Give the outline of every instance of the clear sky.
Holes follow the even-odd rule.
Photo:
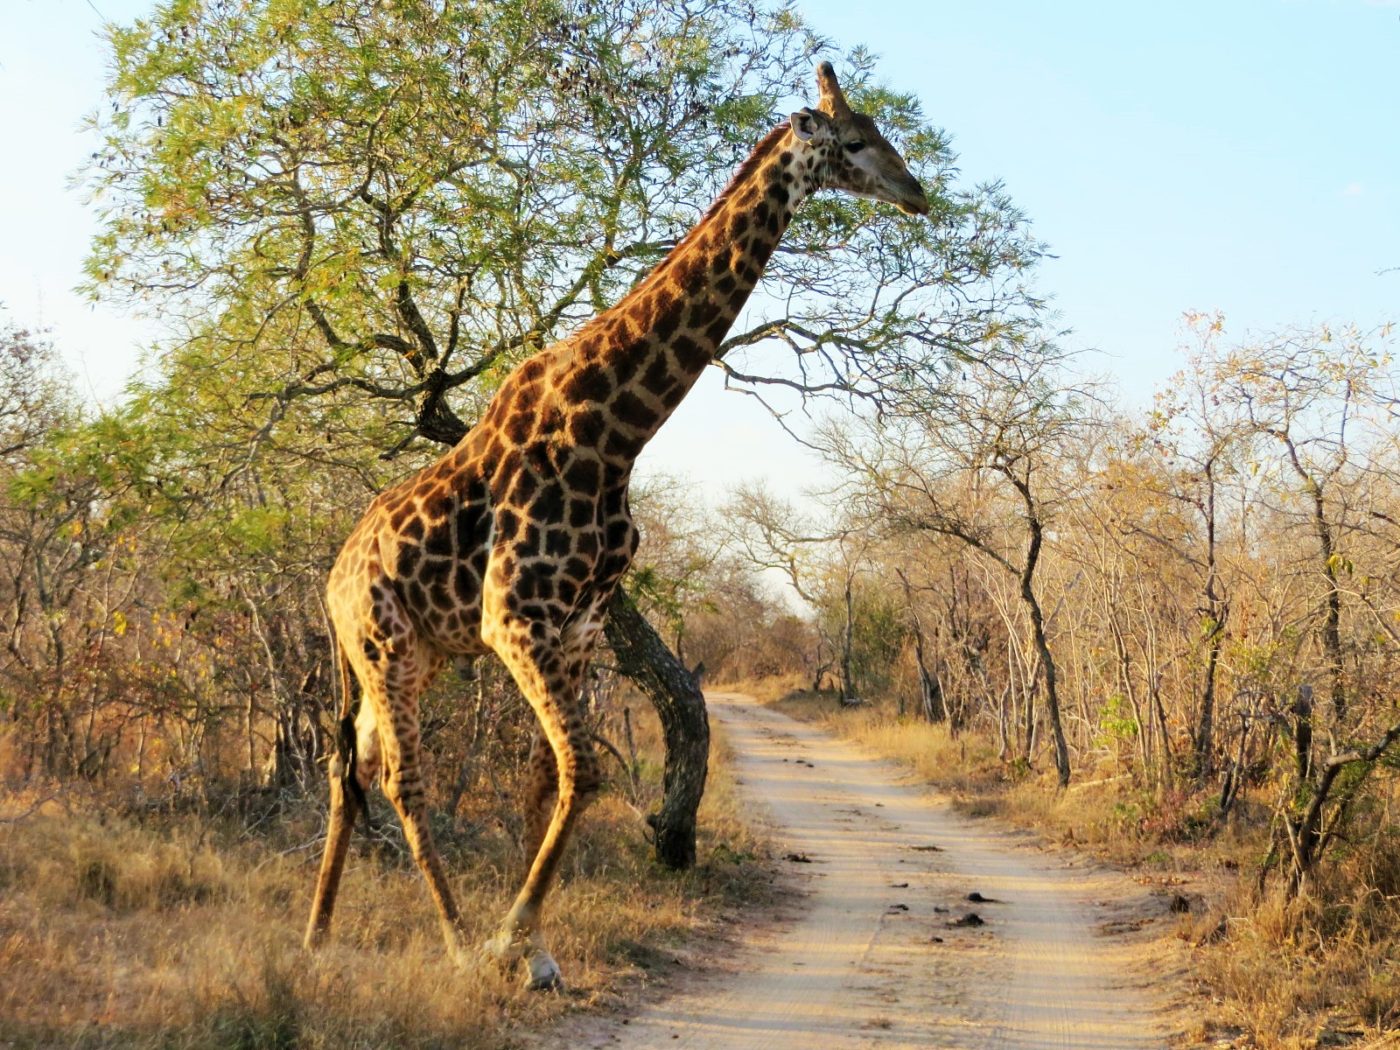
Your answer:
[[[813,25],[842,45],[864,42],[881,57],[879,77],[922,98],[927,116],[951,132],[967,178],[1001,180],[1057,256],[1042,268],[1040,288],[1054,298],[1073,345],[1100,351],[1095,370],[1111,373],[1126,405],[1141,405],[1178,366],[1183,311],[1220,309],[1236,335],[1310,321],[1354,321],[1367,326],[1400,317],[1400,0],[1223,0],[1174,3],[798,0]],[[81,117],[100,104],[105,58],[97,33],[103,18],[124,23],[150,9],[150,0],[0,0],[0,116],[9,158],[0,167],[0,301],[17,324],[49,327],[89,396],[110,401],[159,324],[89,304],[72,293],[95,222],[70,180],[95,145],[80,132]],[[644,468],[687,475],[716,503],[734,480],[768,476],[788,490],[814,479],[814,467],[748,397],[721,393],[717,374],[700,385],[644,455]]]

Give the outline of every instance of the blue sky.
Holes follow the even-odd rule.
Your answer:
[[[1081,345],[1100,348],[1130,400],[1170,372],[1180,315],[1187,309],[1222,309],[1235,331],[1320,319],[1374,322],[1400,308],[1400,273],[1377,273],[1400,264],[1400,3],[1297,2],[936,4],[920,17],[909,3],[907,27],[883,4],[880,71],[888,81],[918,92],[931,119],[950,130],[968,176],[1000,177],[1059,257],[1045,266],[1042,279]],[[814,22],[845,38],[876,22],[830,0],[805,4]]]
[[[880,79],[921,96],[929,119],[951,131],[967,178],[1000,178],[1058,257],[1045,263],[1039,285],[1054,299],[1073,346],[1097,349],[1094,370],[1110,373],[1126,405],[1141,406],[1178,366],[1183,311],[1221,309],[1233,334],[1317,321],[1354,321],[1367,327],[1400,316],[1400,0],[1248,0],[1165,4],[799,0],[812,25],[844,46],[863,41],[880,56]],[[90,397],[111,399],[159,325],[82,301],[72,292],[95,220],[69,182],[93,144],[79,132],[82,115],[100,104],[105,57],[97,35],[102,18],[126,22],[150,9],[149,0],[0,0],[0,124],[12,149],[0,172],[0,301],[17,324],[49,326]],[[688,475],[716,502],[734,479],[770,475],[785,489],[816,480],[817,470],[750,399],[721,392],[718,377],[703,382],[645,454],[644,467]]]

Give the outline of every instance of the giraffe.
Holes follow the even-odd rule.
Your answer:
[[[457,907],[429,830],[420,755],[418,698],[446,660],[494,652],[504,662],[539,719],[525,795],[527,871],[513,904],[484,951],[505,966],[524,961],[529,988],[562,988],[561,975],[539,929],[541,908],[577,819],[601,784],[601,770],[580,709],[579,688],[610,598],[639,542],[626,501],[634,460],[710,363],[803,198],[829,187],[891,203],[910,215],[928,215],[925,192],[868,116],[850,110],[830,62],[817,67],[818,106],[794,113],[764,137],[695,227],[618,304],[520,364],[503,382],[477,424],[443,458],[377,496],[348,537],[328,578],[328,603],[344,696],[340,754],[331,764],[329,830],[304,943],[314,949],[329,929],[351,829],[376,778],[400,817],[408,844],[434,899],[449,952],[464,965],[470,959]],[[351,675],[359,684],[359,700],[352,701]]]

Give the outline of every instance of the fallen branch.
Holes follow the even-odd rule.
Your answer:
[[[24,812],[12,817],[0,818],[0,824],[14,824],[26,819],[31,816],[49,802],[56,800],[60,793],[56,791],[32,803]]]

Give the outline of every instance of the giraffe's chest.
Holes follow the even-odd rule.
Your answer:
[[[555,515],[531,515],[517,521],[515,511],[508,509],[498,514],[498,532],[487,567],[487,586],[504,588],[508,595],[507,606],[530,619],[546,619],[562,627],[575,622],[607,599],[630,564],[636,547],[636,532],[626,508],[625,494],[573,495],[565,499],[563,513]]]
[[[438,477],[431,472],[381,503],[390,527],[381,532],[380,561],[418,626],[440,648],[452,654],[481,652],[483,607],[493,604],[533,620],[552,621],[562,632],[595,617],[631,563],[638,539],[628,508],[625,479],[608,485],[601,466],[572,450],[559,457],[557,449],[526,447],[467,465],[454,475]],[[501,601],[487,601],[488,592]]]

